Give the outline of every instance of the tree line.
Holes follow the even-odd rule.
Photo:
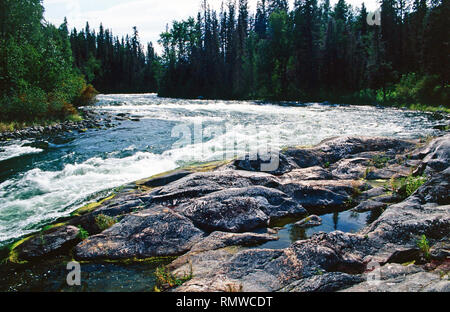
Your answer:
[[[197,17],[175,22],[161,36],[160,42],[164,50],[161,60],[162,71],[159,90],[161,96],[222,98],[227,99],[324,100],[341,100],[360,103],[387,102],[441,104],[448,105],[449,85],[449,26],[450,0],[380,0],[380,26],[368,21],[368,12],[364,4],[359,8],[354,8],[340,0],[332,7],[329,0],[296,0],[291,11],[286,0],[259,0],[255,14],[249,14],[248,0],[227,1],[217,13],[205,0]]]
[[[94,87],[103,93],[156,92],[161,96],[191,98],[293,100],[308,101],[336,101],[361,104],[424,104],[449,106],[449,58],[450,0],[380,0],[380,24],[371,22],[364,4],[357,9],[340,0],[332,7],[329,0],[296,0],[292,9],[286,0],[258,0],[256,12],[250,13],[247,0],[226,0],[218,11],[212,9],[206,0],[202,0],[202,7],[196,16],[167,25],[159,40],[164,52],[158,56],[151,42],[145,46],[140,42],[138,30],[135,26],[131,35],[119,38],[101,24],[97,32],[87,23],[85,28],[69,30],[67,20],[57,28],[44,20],[41,0],[0,0],[0,120],[31,120],[47,118],[60,119],[76,116],[76,107],[91,102],[96,93]]]

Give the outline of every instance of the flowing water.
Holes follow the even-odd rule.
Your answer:
[[[436,127],[443,121],[431,114],[392,109],[361,106],[286,103],[276,104],[251,102],[186,100],[159,98],[153,94],[134,95],[101,95],[98,102],[92,109],[100,113],[105,112],[115,115],[129,114],[134,120],[116,121],[115,127],[108,129],[94,129],[79,133],[75,132],[39,140],[16,140],[0,143],[0,247],[26,234],[36,231],[60,217],[65,216],[79,207],[106,194],[115,187],[192,163],[223,159],[265,146],[277,147],[307,145],[315,144],[326,138],[345,135],[389,136],[399,138],[412,138],[440,134]],[[339,228],[331,221],[323,225]],[[189,132],[182,135],[181,129]],[[344,216],[344,220],[355,220]]]

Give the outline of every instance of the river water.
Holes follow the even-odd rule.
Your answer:
[[[131,116],[133,120],[115,121],[115,126],[109,129],[94,129],[83,132],[74,132],[39,140],[16,140],[0,143],[0,247],[26,234],[37,231],[50,222],[67,215],[84,204],[106,195],[115,187],[189,164],[232,157],[257,148],[313,145],[326,138],[345,135],[387,136],[401,138],[414,138],[440,134],[436,127],[443,122],[433,114],[394,109],[360,106],[282,103],[276,104],[251,102],[186,100],[159,98],[153,94],[134,95],[101,95],[92,110],[122,116]]]

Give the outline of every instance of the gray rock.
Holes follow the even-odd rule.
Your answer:
[[[322,220],[319,216],[315,215],[311,215],[306,218],[299,221],[295,223],[295,226],[302,227],[312,227],[319,226],[322,224]]]
[[[192,220],[198,227],[208,231],[213,231],[217,230],[221,231],[240,232],[251,230],[258,227],[267,226],[270,218],[277,218],[291,216],[298,216],[305,215],[306,211],[303,207],[292,200],[284,193],[280,191],[260,186],[253,186],[239,189],[233,188],[221,191],[196,199],[194,199],[185,204],[180,205],[177,210]]]
[[[346,292],[410,292],[433,291],[446,291],[450,290],[450,282],[447,275],[441,277],[439,274],[435,273],[424,272],[420,267],[412,265],[406,266],[398,264],[389,264],[376,269],[365,276],[366,281],[344,290]]]
[[[79,229],[76,227],[70,225],[61,227],[49,232],[37,234],[31,238],[27,240],[21,244],[15,249],[20,259],[30,260],[31,259],[48,255],[48,254],[56,252],[66,246],[77,241],[78,239]]]
[[[375,210],[384,209],[388,206],[386,205],[388,204],[380,202],[371,200],[367,200],[359,204],[359,205],[352,209],[352,211],[359,212],[359,213],[371,211]]]
[[[168,209],[151,209],[128,215],[123,220],[100,234],[90,237],[76,246],[75,251],[75,255],[77,259],[108,259],[143,258],[159,256],[170,256],[179,255],[187,251],[197,242],[202,239],[204,233],[195,227],[190,220]]]
[[[364,278],[360,275],[353,275],[339,272],[323,273],[319,270],[318,275],[308,278],[299,280],[281,289],[282,292],[332,292],[343,289],[348,288],[356,284],[363,282]]]

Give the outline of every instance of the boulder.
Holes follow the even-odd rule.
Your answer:
[[[187,251],[197,242],[203,238],[204,233],[195,227],[190,220],[179,214],[168,209],[150,209],[129,215],[120,222],[99,234],[88,238],[76,246],[75,251],[76,258],[89,260],[98,259],[111,259],[144,258],[162,256],[170,256],[179,255]]]
[[[81,231],[76,227],[68,225],[60,227],[46,233],[41,233],[37,234],[16,247],[17,248],[13,250],[16,252],[20,259],[30,260],[31,259],[40,257],[45,256],[49,254],[57,252],[67,246],[74,243],[78,240],[79,231]]]

